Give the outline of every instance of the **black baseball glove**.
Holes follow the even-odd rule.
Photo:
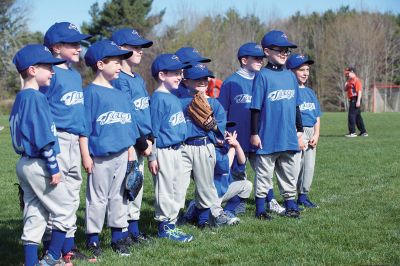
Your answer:
[[[143,174],[139,169],[139,165],[137,161],[136,160],[134,161],[128,161],[127,166],[127,168],[125,178],[125,186],[127,194],[127,196],[130,201],[133,201],[136,197],[141,189],[143,185]]]

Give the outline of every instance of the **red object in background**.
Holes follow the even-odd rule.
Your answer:
[[[209,97],[217,98],[219,97],[220,89],[222,85],[222,80],[214,78],[210,78],[208,83],[208,87],[206,93]]]

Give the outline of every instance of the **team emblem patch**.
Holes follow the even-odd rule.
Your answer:
[[[207,67],[203,64],[198,64],[194,67],[199,68],[202,70],[205,70],[206,68]]]
[[[75,25],[71,23],[70,24],[68,27],[68,29],[74,30],[78,32],[79,32],[79,31],[76,25]]]
[[[179,57],[175,55],[172,55],[171,59],[174,60],[179,61]]]
[[[287,35],[284,33],[280,36],[283,38],[288,39]]]

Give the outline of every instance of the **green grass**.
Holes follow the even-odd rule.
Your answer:
[[[399,158],[400,144],[400,115],[395,113],[376,114],[368,113],[363,114],[370,137],[350,139],[342,137],[346,133],[347,117],[345,113],[325,113],[322,118],[322,131],[317,156],[317,163],[311,198],[320,205],[319,209],[303,211],[301,219],[297,220],[278,217],[268,223],[254,219],[254,201],[251,196],[246,214],[241,217],[241,224],[234,227],[202,231],[190,226],[183,228],[195,236],[195,240],[188,244],[180,244],[156,239],[149,245],[133,248],[133,256],[129,258],[121,258],[112,253],[108,245],[110,238],[108,229],[104,229],[101,237],[105,253],[100,265],[194,265],[205,264],[258,265],[268,264],[279,265],[400,265],[400,162]],[[1,188],[0,201],[2,205],[0,216],[0,239],[1,265],[21,265],[23,261],[22,247],[19,239],[22,229],[22,215],[18,207],[17,188],[13,185],[17,180],[15,172],[15,165],[18,158],[14,153],[11,146],[8,126],[0,134],[0,154]],[[150,176],[146,172],[145,194],[142,212],[141,229],[152,236],[156,235],[156,225],[153,219],[153,190]],[[83,230],[84,187],[78,219],[79,230],[77,236],[77,244],[83,248],[85,240]],[[7,116],[1,116],[0,125],[8,125]],[[74,265],[91,265],[88,263],[77,263]]]

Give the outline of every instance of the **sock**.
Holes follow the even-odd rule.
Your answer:
[[[299,209],[295,201],[291,199],[289,200],[285,200],[284,204],[286,209],[289,210],[299,210]]]
[[[36,244],[25,244],[24,247],[24,251],[25,261],[24,265],[27,266],[33,266],[37,264],[38,262],[38,245]]]
[[[130,220],[128,221],[129,225],[128,228],[128,232],[132,234],[133,236],[137,237],[139,235],[139,231],[138,220]]]
[[[66,237],[64,241],[64,243],[62,249],[62,254],[64,255],[71,251],[73,248],[75,244],[74,239],[74,237],[68,237],[68,238]]]
[[[224,208],[224,210],[229,211],[234,213],[234,212],[236,208],[240,203],[241,201],[240,202],[240,197],[236,195],[237,196],[235,196],[230,199],[229,199]]]
[[[266,199],[266,202],[270,202],[271,200],[275,198],[273,189],[269,189]]]
[[[118,228],[112,227],[111,230],[111,239],[112,237],[111,242],[114,243],[115,243],[120,240],[123,239],[123,235],[122,228]]]
[[[61,252],[64,242],[66,234],[66,232],[58,230],[53,229],[52,232],[51,239],[48,251],[48,254],[52,256],[55,260],[59,259],[61,256]]]
[[[307,194],[302,193],[298,195],[298,202],[304,202],[308,199]]]
[[[99,240],[99,234],[97,233],[93,233],[91,234],[87,234],[87,245],[93,243],[97,243],[98,245],[100,241]]]
[[[208,208],[200,209],[196,207],[196,209],[198,220],[198,225],[202,225],[209,221],[210,209]]]
[[[256,197],[255,199],[256,209],[256,216],[258,216],[262,213],[266,211],[265,208],[265,204],[266,198],[260,198]]]

